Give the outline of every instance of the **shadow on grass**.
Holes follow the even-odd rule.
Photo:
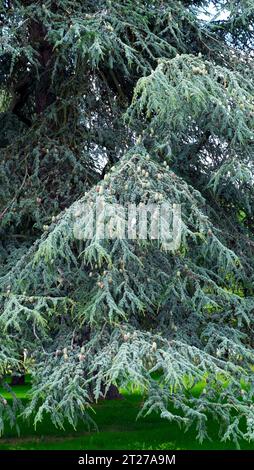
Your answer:
[[[195,449],[201,450],[209,449],[213,450],[220,449],[236,449],[232,442],[223,443],[218,440],[217,433],[217,423],[211,420],[208,423],[209,434],[213,440],[211,441],[206,440],[202,445],[197,442],[195,438],[196,433],[194,428],[190,428],[186,434],[177,424],[163,420],[155,413],[145,418],[135,420],[141,405],[142,398],[138,393],[132,394],[127,391],[123,391],[124,396],[123,400],[102,401],[94,406],[96,414],[95,419],[100,432],[89,432],[83,423],[79,423],[75,432],[70,425],[66,424],[65,430],[57,430],[51,422],[49,416],[45,416],[43,422],[39,424],[36,430],[30,422],[18,420],[21,432],[19,438],[14,429],[6,428],[6,432],[0,440],[0,449],[31,450],[60,450],[64,449],[69,450],[112,450],[116,449],[127,450],[162,450]],[[15,393],[20,399],[25,400],[29,389],[29,385],[15,387]],[[242,449],[253,449],[253,444],[244,441],[240,443]],[[4,391],[5,398],[10,399],[9,395]]]

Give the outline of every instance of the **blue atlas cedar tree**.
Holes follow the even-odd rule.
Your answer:
[[[252,0],[233,1],[151,1],[21,0],[1,0],[0,13],[0,153],[0,286],[0,382],[9,389],[6,377],[28,371],[33,376],[30,400],[21,405],[12,388],[13,400],[10,405],[0,395],[0,432],[7,421],[15,426],[17,415],[33,416],[35,426],[47,412],[56,426],[63,427],[66,420],[75,427],[79,419],[95,427],[90,411],[94,401],[105,395],[112,385],[120,387],[130,383],[144,394],[141,416],[156,410],[164,419],[173,420],[187,428],[195,424],[200,442],[207,436],[206,424],[208,415],[219,421],[221,440],[254,439],[253,374],[254,361],[253,294],[254,255],[253,126],[254,121],[253,46],[254,9]],[[89,222],[78,214],[80,205],[94,202],[99,192],[109,205],[145,202],[181,204],[182,218],[181,245],[174,251],[168,251],[156,240],[98,239],[77,240],[74,229]],[[214,3],[225,15],[203,18],[202,13]],[[192,386],[201,381],[207,383],[199,396],[191,393]]]

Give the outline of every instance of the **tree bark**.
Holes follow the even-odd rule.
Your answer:
[[[11,386],[24,385],[25,385],[25,375],[13,375],[12,377]]]
[[[123,397],[120,393],[118,389],[115,385],[110,385],[110,387],[105,397],[106,400],[112,400],[119,399],[123,399]]]
[[[55,101],[55,96],[51,89],[51,75],[53,63],[53,48],[51,44],[45,39],[47,32],[45,27],[42,23],[35,20],[31,20],[29,27],[29,31],[30,41],[34,46],[38,53],[38,58],[40,65],[40,76],[39,80],[36,85],[35,96],[35,110],[37,114],[41,114],[47,107]]]

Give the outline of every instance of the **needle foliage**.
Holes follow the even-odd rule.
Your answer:
[[[186,429],[195,424],[200,442],[208,437],[206,423],[209,416],[220,422],[220,438],[224,441],[254,438],[253,371],[254,321],[253,128],[254,121],[253,44],[254,8],[251,0],[214,2],[218,15],[203,15],[213,2],[201,1],[109,1],[61,0],[29,1],[2,0],[0,11],[0,183],[0,237],[0,380],[5,386],[8,375],[28,372],[32,374],[32,388],[29,399],[23,408],[14,397],[12,408],[0,396],[0,432],[7,420],[15,425],[15,416],[32,417],[35,425],[48,413],[56,426],[62,428],[67,419],[75,428],[81,418],[90,426],[96,426],[92,411],[93,402],[106,396],[112,386],[123,387],[130,383],[141,390],[144,398],[140,416],[157,411],[163,419],[174,420]],[[89,209],[100,195],[110,208],[114,204],[181,204],[181,243],[173,252],[157,240],[146,239],[82,237],[91,220]],[[206,386],[198,396],[191,392],[196,383],[206,380]],[[125,215],[117,213],[119,227],[125,223]]]

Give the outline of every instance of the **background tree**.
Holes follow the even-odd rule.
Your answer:
[[[123,1],[10,1],[2,1],[0,17],[1,25],[1,156],[0,177],[1,257],[0,376],[3,383],[8,374],[29,369],[33,377],[31,400],[23,411],[25,417],[32,415],[36,424],[47,411],[55,425],[63,426],[66,418],[75,426],[80,417],[91,423],[89,411],[92,402],[107,394],[109,387],[130,384],[140,387],[145,399],[140,415],[156,410],[163,417],[189,426],[195,423],[199,440],[206,438],[206,421],[209,414],[218,419],[222,439],[253,438],[254,427],[253,389],[253,161],[253,30],[254,10],[251,1],[216,1],[216,9],[226,12],[223,19],[202,20],[201,12],[213,2]],[[182,239],[180,248],[174,254],[153,240],[105,239],[76,240],[75,229],[84,230],[91,214],[82,212],[83,204],[95,202],[100,193],[107,203],[180,203],[182,208]],[[1,428],[8,417],[13,423],[21,405],[15,399],[11,410],[3,398],[0,402]],[[207,380],[201,396],[194,396],[190,390],[199,380]]]

